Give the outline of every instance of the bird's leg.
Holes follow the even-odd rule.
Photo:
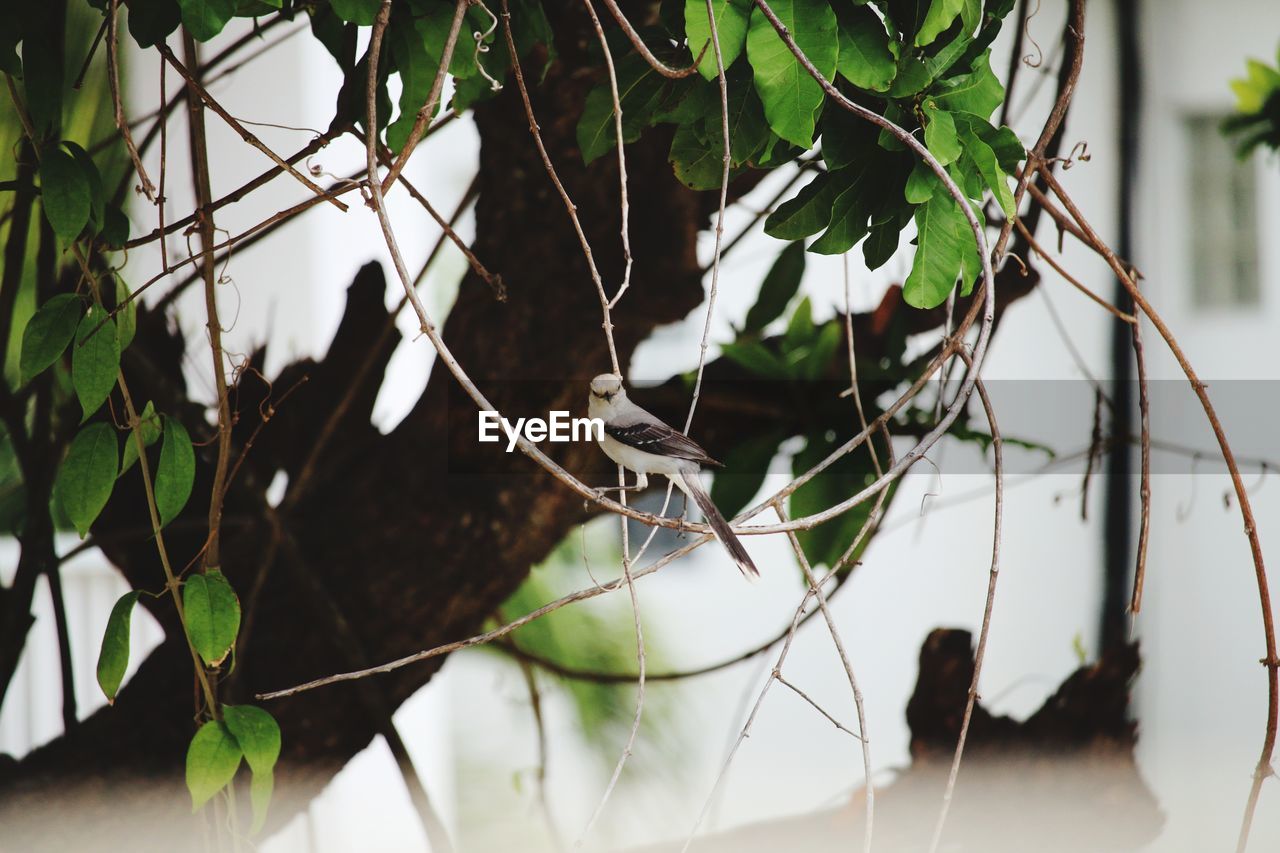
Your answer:
[[[641,472],[636,475],[637,479],[635,484],[631,486],[622,485],[618,486],[601,487],[596,489],[597,494],[601,497],[605,497],[612,492],[617,492],[621,493],[642,491],[648,488],[647,474]]]

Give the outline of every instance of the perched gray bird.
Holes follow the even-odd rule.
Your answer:
[[[620,376],[609,373],[596,376],[591,382],[588,412],[590,418],[600,418],[604,424],[604,435],[599,444],[609,459],[636,473],[637,479],[635,486],[622,487],[622,491],[640,491],[648,486],[648,474],[659,474],[667,477],[696,503],[713,531],[745,576],[751,579],[759,576],[758,570],[739,539],[712,501],[698,477],[702,465],[721,467],[697,443],[629,400]]]

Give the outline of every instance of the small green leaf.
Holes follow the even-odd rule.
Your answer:
[[[103,225],[101,231],[101,240],[108,248],[121,249],[128,240],[130,232],[130,221],[120,208],[113,204],[108,204],[105,209]]]
[[[661,100],[664,79],[658,74],[639,55],[631,54],[617,65],[618,90],[622,111],[624,144],[636,141],[650,121]],[[616,127],[611,86],[607,78],[590,91],[584,103],[583,113],[576,127],[576,137],[585,163],[589,163],[614,148],[616,141]]]
[[[986,120],[1004,99],[1004,88],[991,70],[989,63],[989,50],[976,58],[971,72],[942,81],[936,89],[938,93],[931,103],[925,104],[929,108],[935,107],[954,112],[968,112]]]
[[[918,161],[914,166],[907,180],[904,190],[904,199],[912,204],[921,204],[929,200],[940,185],[939,179],[930,167],[922,161]]]
[[[1015,215],[1014,196],[1009,186],[1007,177],[1000,167],[995,153],[985,142],[975,136],[971,136],[966,138],[966,157],[972,161],[988,187],[992,190],[997,201],[1006,217],[1011,218]]]
[[[945,301],[961,275],[968,253],[977,254],[968,223],[954,200],[940,183],[933,196],[916,210],[917,236],[917,250],[911,271],[903,285],[903,297],[908,304],[920,308],[932,308]]]
[[[933,109],[926,113],[928,120],[924,130],[926,145],[941,165],[947,165],[959,159],[962,153],[960,142],[957,135],[956,125],[950,113],[940,109]]]
[[[819,232],[830,223],[834,201],[843,187],[839,179],[833,178],[834,173],[824,172],[818,174],[813,180],[799,191],[796,196],[781,204],[766,220],[764,228],[766,234],[782,240],[798,240]]]
[[[747,333],[760,332],[770,323],[780,317],[798,290],[804,273],[806,262],[803,242],[796,241],[787,246],[778,256],[762,283],[756,302],[749,310],[742,330]]]
[[[269,712],[256,706],[246,705],[237,706],[225,705],[223,711],[225,723],[237,741],[248,764],[254,773],[269,773],[275,765],[281,750],[281,732],[278,724]]]
[[[260,832],[265,823],[274,785],[274,775],[272,771],[262,772],[255,771],[252,776],[250,789],[253,818],[250,830],[250,835],[255,835]]]
[[[740,55],[746,42],[752,6],[751,0],[712,0],[723,66],[727,70]],[[710,44],[711,36],[706,0],[684,0],[684,19],[689,51],[696,57],[702,54],[698,69],[704,79],[711,80],[718,76],[717,62],[714,45]]]
[[[68,517],[82,538],[88,533],[90,527],[107,503],[113,488],[119,458],[116,432],[110,424],[99,422],[83,427],[76,436],[59,470],[56,486],[63,507]]]
[[[162,426],[160,417],[155,411],[153,402],[149,401],[139,415],[139,426],[145,446],[150,447],[162,434]],[[137,460],[138,456],[137,445],[135,437],[131,431],[125,438],[122,462],[120,472],[121,476],[128,471]]]
[[[120,364],[120,352],[115,323],[100,306],[93,306],[81,321],[76,334],[76,342],[72,349],[72,381],[83,412],[82,422],[86,420],[99,408],[109,395],[116,382]]]
[[[228,581],[220,571],[211,570],[203,574],[192,574],[183,584],[183,600],[188,632],[194,647],[206,664],[213,666],[219,665],[229,652],[238,634],[241,615],[240,603]]]
[[[964,6],[965,0],[933,0],[915,37],[915,46],[920,47],[927,46],[935,40],[939,34],[949,28]]]
[[[783,348],[784,352],[790,353],[812,341],[816,334],[816,329],[812,320],[812,304],[810,298],[806,296],[801,300],[793,311],[783,338]]]
[[[181,10],[175,0],[129,0],[127,20],[129,30],[139,47],[147,48],[163,42],[178,26],[181,21]]]
[[[889,89],[897,73],[897,64],[889,46],[889,37],[880,18],[867,6],[836,5],[839,24],[839,44],[838,73],[858,88],[884,93]]]
[[[114,276],[115,282],[115,306],[125,306],[116,312],[115,319],[117,326],[117,335],[121,352],[127,349],[136,334],[136,327],[137,303],[130,299],[131,293],[127,285],[118,274]]]
[[[236,13],[236,0],[177,0],[180,9],[183,24],[195,39],[202,42],[207,41],[218,35]]]
[[[711,490],[711,498],[726,518],[732,518],[745,508],[749,502],[759,491],[766,477],[770,463],[776,455],[784,436],[777,432],[769,432],[735,444],[724,458],[724,468],[716,471]]]
[[[90,155],[80,146],[73,142],[65,141],[64,146],[68,149],[88,180],[90,191],[90,212],[87,223],[87,231],[89,236],[97,235],[101,230],[104,222],[106,199],[106,193],[98,170]]]
[[[778,136],[804,149],[812,146],[816,120],[824,100],[824,91],[791,52],[760,9],[756,8],[752,13],[747,40],[747,56],[755,74],[755,87],[760,96],[769,125]],[[830,80],[836,70],[839,47],[836,17],[826,0],[780,0],[770,6],[790,32],[797,45],[826,79]]]
[[[836,255],[845,253],[867,234],[869,218],[871,214],[874,193],[869,186],[876,164],[871,161],[865,161],[858,166],[849,167],[846,172],[850,175],[845,188],[833,202],[829,228],[809,246],[809,251],[817,254]]]
[[[98,682],[109,704],[113,703],[127,668],[130,651],[130,632],[132,611],[140,595],[139,591],[131,591],[120,598],[113,607],[109,617],[102,641],[96,671]]]
[[[768,379],[790,379],[787,364],[759,341],[745,341],[720,345],[722,354],[751,373]]]
[[[195,459],[193,447],[187,432],[181,423],[170,415],[163,418],[163,441],[155,481],[155,498],[162,527],[178,516],[189,498],[194,481]]]
[[[901,233],[904,223],[911,218],[911,207],[906,207],[906,212],[901,218],[891,215],[873,221],[867,237],[862,246],[865,264],[868,270],[876,270],[885,264],[897,251],[901,242]]]
[[[381,4],[381,0],[331,0],[332,9],[339,19],[356,24],[360,26],[369,26],[373,24]]]
[[[723,177],[723,143],[718,138],[714,144],[701,140],[692,125],[682,125],[675,131],[669,156],[676,178],[692,189],[699,190],[719,189]],[[737,173],[731,168],[730,179]]]
[[[763,148],[770,138],[770,131],[764,116],[762,106],[748,76],[740,73],[741,66],[737,66],[728,76],[728,105],[729,133],[732,164],[736,166],[752,160]],[[706,117],[709,139],[716,142],[722,139],[718,109],[716,115]]]
[[[71,242],[79,235],[88,221],[91,213],[92,193],[89,178],[73,156],[60,147],[52,147],[45,151],[39,167],[42,204],[46,216],[56,235],[64,242]]]
[[[242,751],[237,741],[223,721],[207,721],[196,733],[189,746],[186,758],[186,783],[192,798],[194,812],[231,782],[242,760]]]
[[[23,385],[54,363],[70,342],[80,321],[83,305],[79,297],[73,294],[60,294],[50,298],[32,317],[24,330],[20,354],[20,374]]]

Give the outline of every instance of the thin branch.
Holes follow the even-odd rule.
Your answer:
[[[443,49],[439,66],[426,102],[418,111],[409,135],[399,155],[389,170],[381,186],[381,190],[384,195],[389,191],[423,136],[434,114],[453,55],[467,8],[471,4],[470,0],[457,0],[449,31]],[[371,120],[366,128],[376,136],[377,120]],[[371,65],[377,65],[378,58],[370,52],[369,59]]]
[[[866,812],[863,842],[863,853],[870,853],[872,844],[874,821],[874,803],[875,795],[870,754],[870,743],[862,693],[857,682],[852,665],[820,584],[817,580],[795,533],[789,530],[787,536],[812,592],[816,598],[833,643],[846,674],[854,699],[859,728],[858,737],[861,747],[865,780],[865,808]],[[787,519],[787,514],[781,503],[777,501],[774,505],[775,512],[784,523]],[[780,676],[780,667],[774,671]]]
[[[995,491],[992,552],[986,600],[974,661],[974,671],[967,697],[956,747],[943,796],[942,805],[935,824],[928,853],[937,853],[950,807],[974,709],[978,696],[978,687],[988,639],[998,577],[1004,501],[1003,443],[994,410],[983,383],[979,378],[976,389],[989,425],[994,462]],[[967,352],[961,350],[959,354],[971,371],[975,368]]]
[[[145,170],[125,117],[120,87],[117,36],[117,17],[119,0],[111,0],[106,22],[108,43],[108,77],[110,91],[113,103],[115,124],[124,141],[134,168],[141,182],[141,189],[149,201],[156,203],[155,188]]]
[[[325,191],[283,159],[270,148],[264,144],[219,104],[200,83],[198,79],[182,64],[165,44],[161,43],[155,47],[174,69],[186,80],[189,93],[200,100],[241,136],[244,141],[261,152],[310,190],[342,211],[348,210],[347,205],[336,198],[327,197]],[[194,52],[183,50],[193,67],[198,67]],[[200,200],[200,204],[205,205],[210,203],[211,197]],[[184,45],[187,36],[184,32]]]
[[[71,732],[78,724],[77,706],[74,683],[74,673],[65,601],[62,587],[60,566],[54,563],[46,572],[54,615],[59,654],[62,697],[62,715],[65,733]]]
[[[536,777],[538,788],[537,800],[554,850],[559,851],[564,850],[564,844],[549,803],[546,781],[549,758],[545,721],[543,715],[541,694],[534,669],[529,663],[521,661],[519,665],[525,681],[536,731],[537,760]]]
[[[684,68],[671,68],[656,57],[645,44],[635,29],[619,7],[616,0],[603,0],[638,54],[659,74],[670,79],[679,79],[691,76],[696,72],[709,46],[705,43],[691,65]],[[711,41],[714,42],[714,22]]]
[[[1147,560],[1151,514],[1151,461],[1150,410],[1149,385],[1141,327],[1141,323],[1135,322],[1132,328],[1132,343],[1136,362],[1139,391],[1141,478],[1139,491],[1140,501],[1140,522],[1135,564],[1135,576],[1130,609],[1133,614],[1140,612]]]
[[[857,740],[861,741],[863,737],[845,726],[800,688],[779,674],[777,678],[778,682],[784,686],[789,688],[835,726],[835,728],[849,735]]]
[[[220,530],[226,479],[231,453],[231,416],[216,294],[216,272],[213,261],[215,225],[211,214],[205,214],[199,220],[207,331],[211,352],[218,418],[217,443],[218,447],[208,515],[209,529],[203,562],[204,570],[220,568]],[[197,205],[204,208],[211,203],[210,177],[204,113],[199,101],[211,102],[197,79],[189,74],[163,43],[157,48],[188,82],[187,100],[192,168]],[[184,28],[183,35],[184,54],[193,67],[198,67],[198,56],[194,38]]]
[[[1136,326],[1136,317],[1121,310],[1093,291],[1065,270],[1035,239],[1023,223],[1019,220],[1015,220],[1015,225],[1021,235],[1036,254],[1045,261],[1065,280],[1090,299],[1121,321]]]
[[[576,207],[560,179],[542,139],[522,71],[511,27],[509,4],[506,0],[502,0],[502,24],[517,87],[521,97],[530,131],[549,177],[560,195],[577,235],[599,298],[603,315],[602,327],[605,333],[613,374],[622,375],[614,341],[609,299],[605,292],[601,276],[597,268],[591,248],[576,212]]]
[[[610,86],[616,142],[616,150],[619,168],[620,200],[620,232],[624,261],[623,282],[608,303],[608,309],[614,308],[630,286],[633,259],[630,246],[628,181],[624,140],[622,108],[613,56],[605,34],[591,0],[582,0],[590,17],[603,53]]]
[[[629,594],[633,619],[637,656],[636,705],[632,723],[626,742],[602,795],[575,844],[575,848],[581,848],[592,830],[616,787],[625,764],[633,752],[641,724],[644,705],[646,680],[646,658],[640,610],[632,570],[633,561],[630,552],[628,522],[626,518],[620,518],[622,542],[622,564],[623,576]],[[617,469],[620,488],[625,486],[625,470],[620,463]],[[620,502],[626,504],[626,491],[621,491]]]

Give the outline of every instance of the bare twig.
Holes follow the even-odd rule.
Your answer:
[[[220,568],[220,529],[227,472],[231,454],[231,416],[216,294],[216,270],[213,262],[214,222],[211,214],[199,218],[207,330],[211,353],[216,395],[218,449],[208,514],[209,529],[203,564],[206,570]],[[203,108],[200,101],[211,102],[197,79],[189,74],[164,45],[158,45],[160,51],[188,82],[187,98],[192,167],[197,205],[205,208],[211,201],[210,178]],[[183,35],[184,54],[193,67],[198,67],[198,56],[194,38],[184,30]]]
[[[1023,223],[1019,220],[1015,220],[1015,225],[1021,235],[1036,254],[1045,261],[1064,279],[1082,293],[1115,317],[1123,322],[1133,325],[1137,322],[1134,316],[1121,310],[1097,294],[1064,269],[1035,239]]]
[[[503,0],[501,18],[515,81],[523,103],[528,125],[548,175],[561,197],[579,240],[600,301],[603,315],[602,327],[605,333],[613,373],[621,377],[622,373],[613,336],[613,326],[610,314],[610,301],[607,295],[590,246],[577,214],[577,209],[560,179],[542,139],[522,71],[510,23],[510,12],[507,0]]]
[[[421,140],[434,114],[455,49],[467,7],[471,4],[471,0],[457,0],[449,31],[442,51],[440,63],[427,99],[418,111],[409,135],[399,155],[391,166],[381,185],[382,194],[386,194],[399,176],[416,147]],[[370,132],[377,127],[376,120],[371,120],[368,125]],[[377,65],[377,57],[370,53],[370,64]]]
[[[314,193],[344,212],[348,209],[346,204],[335,198],[327,197],[325,191],[283,159],[248,130],[216,101],[199,82],[198,78],[183,65],[165,44],[161,43],[155,47],[187,82],[189,95],[200,100],[241,136],[245,142],[263,153],[276,164]],[[198,67],[194,52],[183,50],[193,68]],[[198,202],[201,206],[210,204],[211,196]]]
[[[1132,341],[1137,369],[1139,393],[1141,478],[1139,491],[1140,501],[1140,520],[1138,541],[1135,559],[1135,575],[1130,610],[1136,615],[1141,609],[1143,585],[1146,570],[1151,518],[1151,488],[1150,484],[1151,468],[1150,454],[1151,450],[1149,384],[1140,322],[1134,322],[1132,329]]]
[[[651,52],[620,8],[615,0],[603,0],[639,55],[658,73],[670,79],[680,79],[690,76],[696,72],[708,47],[705,43],[691,65],[684,68],[672,68],[661,61]]]
[[[978,686],[988,638],[998,577],[1004,497],[1003,454],[1002,439],[993,408],[983,383],[979,378],[976,388],[989,425],[994,462],[995,492],[992,553],[987,592],[974,662],[974,671],[967,698],[956,747],[943,796],[941,809],[935,824],[929,848],[930,853],[937,853],[954,792],[973,711],[978,697]],[[973,363],[965,350],[958,352],[969,368],[973,370]]]
[[[155,189],[143,165],[125,117],[120,87],[117,36],[117,17],[119,0],[111,0],[106,20],[108,47],[108,78],[110,91],[113,103],[115,124],[124,141],[135,170],[141,182],[141,189],[149,201],[156,202]]]

